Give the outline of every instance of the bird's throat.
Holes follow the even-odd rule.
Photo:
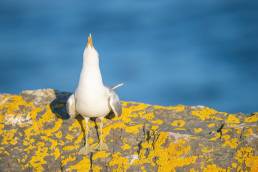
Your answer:
[[[98,63],[85,63],[87,64],[83,64],[83,66],[80,77],[79,86],[79,87],[88,88],[88,89],[92,87],[93,88],[103,87],[103,82],[101,72]]]

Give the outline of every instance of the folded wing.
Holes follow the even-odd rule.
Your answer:
[[[69,113],[70,118],[74,118],[78,115],[77,114],[75,106],[75,97],[73,93],[68,99],[66,104],[66,108],[68,115]]]
[[[109,105],[111,109],[117,117],[121,115],[122,113],[122,106],[119,99],[118,95],[116,94],[114,90],[109,88],[108,90],[109,92]]]

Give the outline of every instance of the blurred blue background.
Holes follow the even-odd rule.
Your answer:
[[[122,100],[139,101],[153,104],[170,105],[180,104],[193,105],[203,105],[212,107],[221,111],[250,113],[258,110],[258,1],[252,0],[247,1],[243,0],[189,1],[174,0],[152,1],[148,0],[138,1],[129,0],[125,1],[72,1],[68,0],[58,1],[47,0],[43,1],[31,0],[24,1],[12,0],[0,0],[0,93],[17,93],[25,89],[53,88],[64,91],[73,91],[78,81],[82,62],[82,55],[89,32],[93,34],[94,43],[101,56],[101,66],[104,80],[107,85],[113,85],[124,81],[125,86],[119,89],[119,94]]]

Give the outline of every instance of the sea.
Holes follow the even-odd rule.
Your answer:
[[[124,82],[124,86],[117,90],[121,100],[142,102],[150,104],[167,105],[175,105],[180,104],[192,106],[201,105],[211,107],[223,112],[236,113],[240,112],[249,114],[258,110],[258,1],[252,0],[221,0],[211,1],[199,0],[195,1],[167,0],[158,1],[148,0],[121,0],[106,1],[102,0],[92,1],[81,0],[73,1],[69,0],[55,1],[46,0],[42,1],[36,0],[0,0],[0,93],[11,93],[15,94],[28,89],[34,89],[51,88],[62,91],[73,92],[77,86],[82,65],[82,56],[87,40],[88,34],[92,34],[95,47],[100,55],[100,65],[103,76],[104,83],[109,86]]]

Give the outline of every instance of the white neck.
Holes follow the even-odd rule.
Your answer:
[[[87,46],[84,51],[83,58],[83,64],[81,72],[80,79],[79,83],[78,88],[83,89],[96,88],[103,87],[103,83],[101,73],[99,66],[99,57],[98,53],[94,47],[88,46]]]

